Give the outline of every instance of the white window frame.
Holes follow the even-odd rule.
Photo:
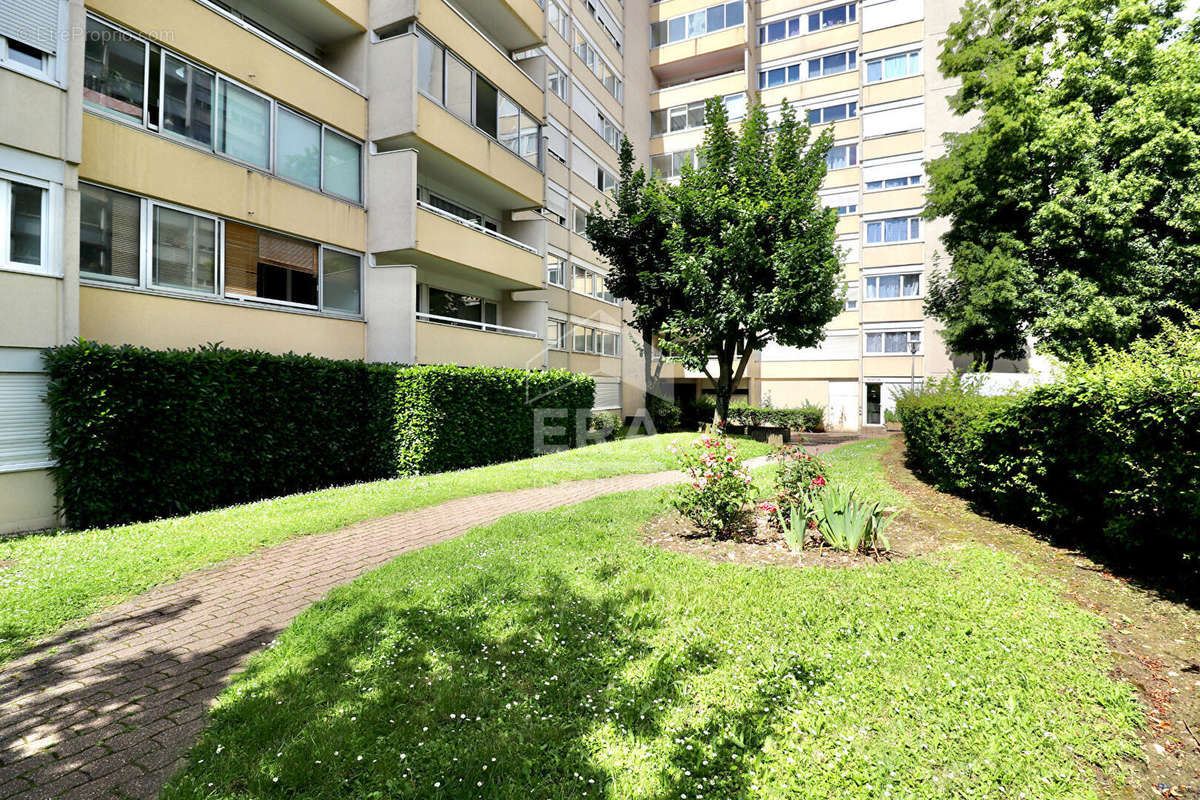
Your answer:
[[[863,85],[876,85],[893,81],[901,80],[922,75],[924,66],[922,47],[911,43],[879,52],[873,53],[868,57],[861,58],[862,81]],[[916,55],[916,69],[901,76],[891,78],[883,77],[883,69],[881,65],[881,78],[872,81],[868,77],[871,64],[901,55],[908,56]],[[906,67],[911,63],[911,59],[906,58]]]
[[[867,348],[868,334],[907,333],[909,337],[906,342],[911,341],[911,335],[915,333],[919,337],[921,345],[915,356],[923,356],[926,340],[923,321],[914,321],[910,322],[872,323],[863,326],[863,357],[905,357],[914,355],[906,349],[904,353],[871,352]],[[886,337],[880,339],[881,345],[886,341]]]
[[[547,268],[546,281],[547,285],[565,289],[568,285],[568,278],[567,273],[570,267],[570,261],[569,256],[553,248],[547,248],[546,261]],[[554,282],[550,280],[550,259],[555,259],[559,262],[560,282]]]
[[[920,209],[907,209],[877,213],[863,219],[862,240],[862,247],[877,247],[919,243],[924,243],[925,228],[924,221]],[[908,222],[907,229],[910,233],[912,220],[918,220],[918,236],[895,241],[887,241],[883,238],[886,234],[886,221],[904,218]],[[881,231],[881,241],[872,243],[869,239],[869,226],[876,223],[885,224]]]
[[[171,203],[143,198],[143,224],[141,233],[144,247],[141,271],[142,275],[142,286],[156,293],[189,297],[218,298],[224,297],[224,227],[219,216],[206,212]],[[214,287],[212,292],[156,284],[154,280],[155,212],[158,207],[210,220],[214,223]]]
[[[549,350],[565,352],[569,350],[567,341],[570,336],[570,324],[566,318],[554,316],[547,316],[547,334],[546,338],[547,346]],[[558,339],[551,339],[549,335],[549,325],[558,325],[559,335]]]
[[[909,300],[919,300],[924,298],[926,287],[924,277],[924,271],[921,265],[914,265],[909,267],[891,267],[877,268],[864,270],[861,279],[862,290],[861,301],[870,303],[879,302],[891,302]],[[896,297],[885,298],[881,297],[869,297],[868,288],[873,279],[878,286],[878,278],[899,277],[901,281],[901,294]],[[905,276],[916,276],[918,280],[918,293],[914,295],[903,295],[903,281]]]
[[[42,51],[35,47],[30,48],[40,52],[42,67],[38,69],[12,59],[9,52],[9,38],[0,34],[0,67],[42,81],[59,85],[57,78],[57,57],[53,54]]]
[[[63,277],[59,247],[60,236],[56,235],[61,217],[57,210],[62,206],[62,186],[53,182],[0,169],[0,271],[55,277]],[[35,265],[14,262],[11,258],[12,184],[18,184],[41,190],[40,233],[39,264]]]

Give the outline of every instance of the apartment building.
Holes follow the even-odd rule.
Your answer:
[[[756,92],[773,114],[785,98],[836,133],[824,198],[842,214],[837,232],[846,255],[847,302],[822,346],[806,352],[772,345],[757,355],[739,391],[749,400],[785,406],[808,400],[828,406],[831,425],[846,428],[882,423],[892,386],[950,369],[931,324],[922,318],[921,297],[938,230],[918,218],[924,181],[921,168],[952,124],[942,98],[948,90],[932,68],[937,41],[956,10],[957,0],[874,0],[808,3],[790,0],[316,0],[25,0],[0,6],[0,532],[54,524],[40,350],[76,339],[164,348],[207,344],[378,361],[572,369],[597,377],[597,408],[633,414],[641,404],[641,357],[622,321],[624,308],[605,286],[605,265],[584,237],[586,214],[615,184],[620,136],[628,135],[642,161],[672,180],[703,138],[703,100],[721,96],[736,119]],[[700,374],[668,364],[665,372],[679,398],[704,390]]]
[[[827,425],[844,430],[882,424],[894,401],[893,391],[925,376],[946,374],[952,367],[932,320],[925,320],[921,306],[942,225],[923,220],[924,162],[941,154],[942,134],[963,127],[949,112],[945,97],[954,90],[935,69],[939,43],[962,3],[957,0],[756,0],[718,3],[713,0],[666,0],[627,10],[627,27],[646,27],[650,31],[647,103],[651,117],[646,161],[665,178],[675,179],[704,137],[704,100],[722,97],[733,120],[743,113],[748,97],[756,94],[774,119],[785,99],[817,129],[831,127],[835,139],[823,192],[825,204],[839,211],[838,242],[844,254],[845,310],[829,325],[825,341],[817,348],[801,349],[772,345],[757,354],[738,392],[743,399],[787,408],[810,401],[825,407]],[[705,390],[702,373],[668,366],[678,400]]]

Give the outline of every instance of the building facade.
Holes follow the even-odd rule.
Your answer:
[[[890,386],[951,367],[920,304],[938,230],[920,219],[924,161],[938,153],[941,134],[952,126],[934,64],[937,41],[956,12],[957,0],[865,0],[857,2],[646,0],[125,0],[26,0],[0,8],[0,532],[53,525],[56,518],[46,442],[40,351],[75,339],[163,348],[208,344],[400,363],[451,363],[576,370],[597,377],[597,408],[632,415],[641,404],[641,357],[623,324],[624,308],[605,286],[605,265],[583,236],[586,216],[616,181],[620,136],[628,135],[642,161],[670,179],[703,138],[703,100],[723,96],[734,118],[756,92],[774,114],[785,97],[837,136],[824,196],[842,215],[837,232],[846,254],[847,304],[824,345],[809,352],[774,346],[757,355],[741,389],[747,399],[786,407],[807,400],[827,406],[832,427],[881,424]],[[665,373],[679,398],[704,390],[697,374],[667,364]]]

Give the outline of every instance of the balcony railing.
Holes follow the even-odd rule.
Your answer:
[[[422,201],[417,201],[417,207],[449,220],[526,251],[539,257],[543,254],[535,248],[498,232],[491,230],[478,223],[458,216]]]
[[[536,332],[523,329],[515,328],[463,319],[442,316],[418,311],[415,318],[419,321],[472,329],[487,332],[536,339],[541,338]]]

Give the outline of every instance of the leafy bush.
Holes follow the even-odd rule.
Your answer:
[[[775,503],[784,514],[789,514],[791,508],[798,508],[804,511],[811,505],[813,495],[820,492],[826,484],[827,467],[824,463],[810,455],[801,448],[788,447],[781,450],[779,454],[780,467],[775,479]]]
[[[966,495],[1014,521],[1070,531],[1145,558],[1200,559],[1200,330],[1171,328],[1155,339],[1135,343],[1127,352],[1103,351],[1090,363],[1074,363],[1054,382],[1000,398],[982,397],[959,381],[952,380],[901,395],[897,405],[913,469],[941,488]]]
[[[133,522],[241,503],[266,497],[385,477],[393,472],[392,414],[395,368],[357,362],[206,347],[196,350],[162,351],[79,342],[46,351],[45,361],[50,380],[46,398],[51,412],[49,446],[57,465],[53,472],[69,525],[78,528]]]
[[[671,402],[652,394],[648,400],[648,411],[656,432],[670,432],[680,428],[682,419],[682,411],[678,406]]]
[[[414,367],[398,371],[395,404],[396,462],[399,474],[420,474],[487,465],[536,455],[535,441],[536,409],[551,409],[555,412],[543,419],[543,443],[552,447],[576,447],[581,441],[579,420],[593,408],[595,384],[592,377],[560,370],[536,372],[522,370],[442,365]]]
[[[590,433],[601,434],[603,439],[618,438],[624,435],[623,421],[620,415],[614,412],[604,411],[593,411],[590,416],[588,428]]]
[[[743,464],[740,452],[733,441],[725,437],[702,434],[697,440],[683,447],[673,442],[669,449],[676,456],[681,469],[687,476],[687,482],[676,490],[672,497],[672,504],[677,511],[691,520],[701,530],[711,535],[720,536],[742,515],[744,506],[751,500],[751,476]]]
[[[785,408],[759,407],[742,404],[730,405],[730,424],[752,427],[777,427],[795,430],[811,431],[819,429],[822,425],[824,412],[823,408],[807,402],[802,408]]]
[[[46,398],[51,414],[49,441],[58,493],[70,526],[80,528],[114,525],[194,512],[282,495],[408,473],[458,469],[534,455],[534,405],[566,409],[566,415],[546,421],[563,432],[547,437],[547,444],[577,445],[576,411],[592,407],[594,380],[570,373],[447,367],[403,367],[210,347],[165,351],[82,342],[48,350],[45,359],[50,380]]]

